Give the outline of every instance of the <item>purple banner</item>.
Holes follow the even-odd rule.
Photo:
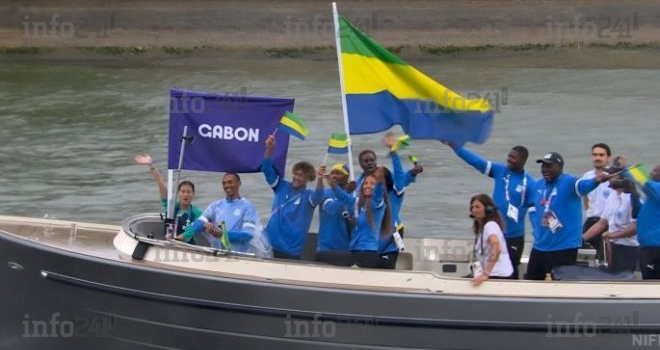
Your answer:
[[[281,118],[285,111],[293,111],[294,99],[248,96],[244,94],[221,94],[171,89],[168,158],[168,169],[177,169],[178,165],[184,126],[187,126],[187,136],[192,137],[192,143],[188,142],[185,146],[182,169],[205,171],[247,173],[260,171],[260,165],[265,149],[265,140],[278,126]],[[288,133],[278,132],[276,136],[276,146],[273,153],[273,161],[279,173],[284,174],[289,138]]]

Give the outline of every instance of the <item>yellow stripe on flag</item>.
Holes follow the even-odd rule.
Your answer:
[[[384,62],[376,58],[363,56],[358,54],[342,53],[342,59],[344,74],[346,94],[373,94],[386,90],[399,99],[413,99],[434,102],[446,108],[456,112],[469,111],[487,112],[493,109],[485,99],[468,99],[456,93],[432,79],[413,67]]]
[[[309,131],[305,129],[301,128],[299,124],[292,120],[286,117],[283,117],[280,123],[298,132],[304,136],[307,136],[309,133]]]

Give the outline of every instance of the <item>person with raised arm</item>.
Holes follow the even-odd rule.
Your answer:
[[[392,164],[392,172],[383,167],[385,176],[392,217],[392,231],[387,235],[381,236],[379,242],[379,253],[381,257],[381,267],[388,269],[395,269],[399,254],[400,248],[397,244],[397,240],[401,240],[404,235],[404,225],[400,216],[400,212],[403,204],[405,192],[408,186],[416,180],[418,174],[422,173],[424,169],[419,162],[414,162],[413,168],[407,171],[404,168],[399,154],[399,150],[397,141],[392,133],[388,133],[383,140],[384,144],[388,149]],[[391,188],[388,183],[392,183]]]
[[[483,174],[492,178],[494,182],[492,197],[499,211],[502,215],[505,224],[504,235],[508,251],[514,271],[512,278],[519,279],[518,269],[525,244],[525,217],[531,202],[532,192],[536,181],[526,172],[524,168],[529,155],[528,149],[523,146],[515,146],[508,153],[505,164],[484,159],[473,152],[464,147],[459,147],[450,142],[446,142],[460,158]]]
[[[297,162],[292,169],[292,181],[287,180],[277,173],[271,157],[276,142],[274,135],[269,135],[265,143],[266,147],[261,166],[262,171],[268,184],[274,192],[271,215],[266,230],[268,238],[272,245],[274,258],[299,260],[303,251],[313,216],[314,210],[318,203],[313,197],[313,190],[307,188],[307,183],[315,180],[315,169],[309,162]]]
[[[317,184],[314,194],[315,201],[319,202],[319,230],[317,244],[316,260],[334,265],[345,266],[351,266],[349,247],[353,228],[355,224],[354,214],[356,198],[350,194],[355,190],[355,182],[348,182],[349,170],[345,164],[338,163],[331,167],[330,175],[326,174],[326,166],[322,165],[318,168],[317,177]],[[324,187],[324,178],[329,188]]]
[[[177,199],[174,210],[175,220],[177,224],[176,235],[182,234],[188,226],[202,215],[202,209],[192,204],[195,193],[195,187],[193,183],[189,181],[181,181],[177,187]],[[150,174],[154,179],[157,185],[161,202],[162,209],[167,212],[168,200],[168,193],[166,184],[153,159],[149,154],[137,154],[134,158],[136,163],[141,164],[148,165]]]
[[[563,158],[559,153],[551,152],[536,161],[541,164],[541,171],[543,178],[536,182],[533,194],[533,201],[535,208],[534,220],[538,222],[531,224],[537,229],[528,264],[526,278],[532,280],[543,280],[555,267],[576,264],[578,250],[582,245],[582,208],[581,197],[594,190],[601,183],[609,179],[609,175],[605,173],[591,179],[579,179],[574,176],[563,172],[564,164]]]
[[[640,266],[643,280],[649,279],[656,280],[660,279],[660,163],[653,168],[649,174],[642,170],[637,172],[632,178],[640,185],[642,190],[646,196],[637,216],[637,233],[640,246]]]

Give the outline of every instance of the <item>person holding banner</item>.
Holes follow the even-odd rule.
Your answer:
[[[192,204],[195,193],[195,187],[193,183],[189,181],[181,181],[177,187],[177,196],[178,200],[175,205],[175,209],[174,213],[177,223],[176,234],[178,235],[185,231],[188,226],[202,215],[202,209]],[[161,174],[155,165],[151,156],[145,153],[136,155],[134,159],[136,163],[149,165],[149,171],[156,183],[158,188],[163,210],[167,212],[167,186]]]
[[[261,168],[267,182],[274,192],[271,216],[266,229],[268,237],[272,245],[275,258],[299,260],[306,241],[314,211],[318,203],[313,198],[313,190],[307,189],[306,184],[316,179],[314,167],[309,162],[300,162],[295,164],[292,170],[292,181],[285,180],[277,173],[271,158],[275,144],[275,136],[270,134],[266,140],[266,148]]]
[[[627,168],[624,174],[629,178],[641,186],[642,190],[646,195],[644,202],[641,206],[637,218],[637,233],[640,246],[640,266],[643,280],[649,279],[656,280],[660,279],[660,175],[660,163],[651,170],[650,175],[641,164]]]
[[[240,196],[241,179],[237,173],[227,173],[223,175],[222,184],[226,197],[210,204],[196,221],[185,230],[185,232],[176,239],[187,242],[191,242],[196,234],[203,232],[206,238],[210,241],[213,248],[231,250],[241,252],[250,252],[250,243],[259,233],[259,220],[256,209],[252,203]],[[222,246],[221,239],[223,234],[227,234],[231,247]]]
[[[354,214],[356,198],[350,194],[354,189],[354,182],[348,183],[349,170],[346,164],[337,163],[332,166],[330,174],[326,175],[326,166],[322,165],[318,168],[317,177],[317,186],[313,197],[319,204],[319,227],[316,260],[339,266],[351,266],[349,247],[353,228],[355,224]],[[323,183],[324,177],[328,183],[329,189],[325,189]]]
[[[406,172],[400,157],[398,151],[409,144],[409,138],[406,134],[396,140],[391,132],[384,137],[384,144],[388,149],[392,164],[393,173],[385,171],[386,176],[391,176],[392,187],[388,189],[388,196],[390,201],[393,226],[392,232],[385,236],[381,236],[379,242],[379,253],[381,257],[381,268],[390,269],[395,269],[399,251],[403,249],[402,240],[404,233],[404,226],[399,215],[403,202],[406,188],[416,180],[417,175],[423,172],[423,168],[419,162],[414,162],[414,167]]]

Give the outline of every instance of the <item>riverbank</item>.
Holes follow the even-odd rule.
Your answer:
[[[262,54],[266,57],[302,57],[331,55],[335,50],[330,1],[268,1],[264,0],[222,1],[197,0],[178,2],[167,0],[118,1],[25,0],[0,4],[0,54],[50,54],[61,52],[132,55],[160,52],[170,55],[210,52]],[[365,0],[338,3],[339,11],[361,29],[395,52],[407,55],[451,55],[469,52],[542,51],[571,48],[660,49],[660,1],[578,0],[531,1],[527,0],[422,1]]]

